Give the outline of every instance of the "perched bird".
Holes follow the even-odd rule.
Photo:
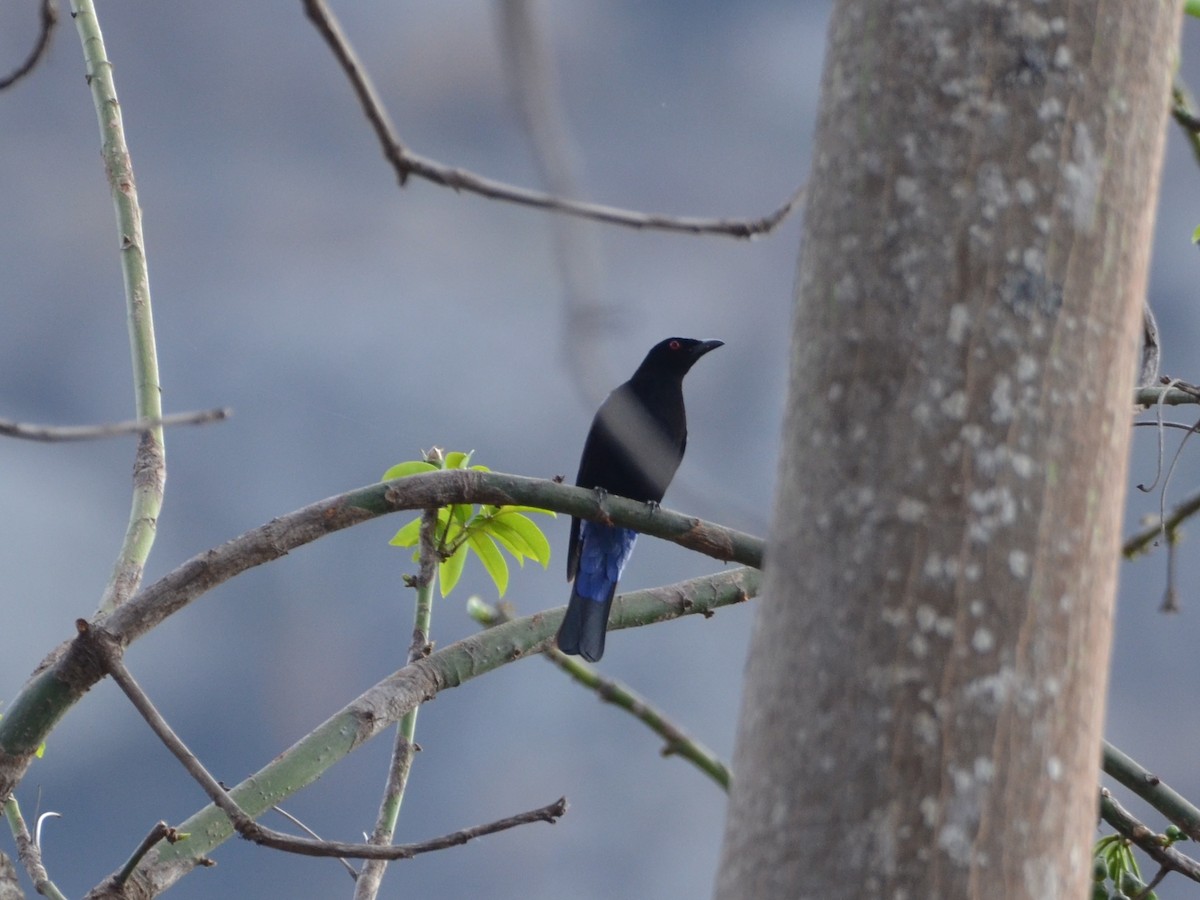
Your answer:
[[[682,389],[683,378],[701,356],[723,345],[722,341],[671,337],[653,347],[630,379],[611,393],[597,411],[584,445],[575,485],[656,505],[660,502],[683,457],[687,438],[686,418]],[[638,533],[630,529],[572,518],[566,574],[574,582],[567,611],[556,638],[559,650],[595,662],[602,657],[609,613],[618,581],[633,548]]]

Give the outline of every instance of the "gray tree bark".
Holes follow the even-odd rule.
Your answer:
[[[1097,780],[1136,358],[1180,9],[1174,0],[840,0],[833,13],[797,288],[789,398],[765,591],[752,640],[716,898],[1083,898],[1087,888],[1097,811]]]

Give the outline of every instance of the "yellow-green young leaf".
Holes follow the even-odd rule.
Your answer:
[[[470,519],[474,513],[474,506],[471,504],[454,504],[451,508],[454,516],[459,523],[465,525]]]
[[[445,532],[442,537],[439,547],[443,552],[453,552],[456,548],[456,544],[462,544],[461,537],[463,533],[462,527],[456,522],[450,522]]]
[[[439,564],[439,578],[441,585],[441,594],[443,598],[448,595],[460,579],[467,556],[467,548],[464,544],[448,559]]]
[[[521,535],[499,519],[483,519],[477,527],[496,541],[514,557],[522,567],[526,556],[534,556],[532,550]]]
[[[445,454],[445,463],[444,467],[447,469],[461,469],[467,466],[474,451],[466,453],[459,451],[453,451]]]
[[[516,532],[507,524],[491,518],[482,530],[501,546],[505,548],[523,569],[525,557],[535,557],[532,549],[522,537],[520,532]]]
[[[435,544],[444,548],[448,543],[447,539],[447,534],[450,528],[451,512],[449,507],[442,507],[437,510],[437,524],[434,536]]]
[[[473,470],[484,472],[489,472],[491,471],[489,467],[482,465],[473,465],[469,467]]]
[[[499,594],[502,598],[507,588],[509,575],[507,565],[502,554],[490,537],[476,531],[469,533],[468,541],[496,585]]]
[[[393,546],[406,547],[415,545],[419,540],[419,536],[421,519],[417,518],[407,523],[399,529],[388,543]]]
[[[551,555],[551,548],[549,542],[540,528],[528,517],[518,512],[512,511],[514,507],[505,507],[501,514],[492,521],[518,532],[529,548],[528,555],[542,564],[544,568],[548,567]]]
[[[421,461],[406,461],[393,466],[386,471],[380,481],[387,481],[410,476],[416,474],[433,471],[437,471],[437,467],[427,462]]]
[[[518,505],[510,505],[502,507],[504,513],[514,512],[525,513],[532,513],[548,515],[554,518],[557,518],[557,513],[552,510],[530,506]]]

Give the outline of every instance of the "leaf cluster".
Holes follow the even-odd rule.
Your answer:
[[[1132,897],[1141,900],[1156,900],[1157,896],[1148,886],[1143,879],[1129,840],[1120,834],[1110,834],[1099,839],[1094,848],[1092,900],[1127,900]],[[1168,846],[1177,840],[1186,839],[1182,832],[1172,826],[1167,835]]]
[[[509,570],[503,551],[507,551],[522,568],[527,557],[548,568],[551,554],[550,544],[543,532],[526,513],[556,515],[553,511],[531,506],[498,506],[487,504],[453,504],[438,508],[433,549],[438,558],[438,578],[443,598],[457,585],[470,552],[477,557],[503,597],[508,586]],[[469,469],[485,472],[491,471],[485,466],[470,464],[472,452],[444,451],[436,447],[425,454],[425,459],[402,462],[389,468],[381,480],[387,481],[422,473],[448,469]],[[419,561],[421,521],[419,517],[404,524],[388,542],[394,547],[415,547],[412,560]]]

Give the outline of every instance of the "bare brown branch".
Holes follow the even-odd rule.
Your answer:
[[[498,200],[633,228],[750,238],[770,233],[802,202],[805,190],[802,185],[778,210],[760,218],[749,220],[667,216],[572,200],[486,178],[466,170],[453,168],[411,152],[401,142],[365,70],[332,12],[322,0],[304,0],[305,12],[326,42],[351,83],[359,102],[379,141],[384,155],[395,171],[400,185],[404,185],[411,174],[436,184]]]
[[[263,826],[252,819],[209,772],[178,736],[158,711],[122,662],[123,648],[112,635],[100,628],[93,628],[84,620],[77,620],[79,640],[87,644],[89,653],[95,655],[153,731],[210,798],[230,820],[241,837],[260,845],[304,856],[398,860],[463,844],[475,838],[539,821],[553,823],[566,813],[567,803],[565,797],[547,805],[488,823],[463,829],[422,842],[400,845],[384,845],[338,842],[291,836]],[[174,832],[167,828],[159,837],[169,839]],[[121,873],[127,878],[129,872],[124,868]],[[151,848],[146,846],[141,855]]]
[[[0,435],[40,442],[67,442],[89,440],[138,433],[157,427],[168,427],[180,425],[196,425],[225,420],[233,414],[229,408],[216,408],[208,410],[173,414],[154,419],[129,420],[115,423],[83,426],[54,426],[29,424],[0,419]]]

